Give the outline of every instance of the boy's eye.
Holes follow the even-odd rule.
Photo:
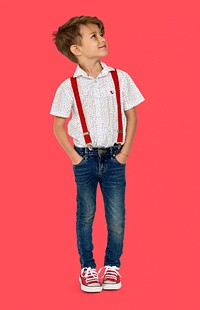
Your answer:
[[[96,34],[93,34],[92,37],[96,37]],[[103,36],[103,33],[101,33],[100,36]]]

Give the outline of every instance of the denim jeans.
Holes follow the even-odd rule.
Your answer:
[[[112,147],[108,148],[94,148],[90,150],[87,148],[80,148],[74,146],[75,150],[83,157],[82,161],[78,164],[73,166],[77,190],[76,230],[78,251],[80,256],[81,267],[89,267],[96,268],[96,264],[93,255],[92,228],[94,218],[96,209],[96,195],[98,183],[100,184],[101,191],[103,196],[108,235],[107,236],[107,244],[104,261],[104,266],[108,265],[120,267],[120,257],[123,251],[123,246],[125,222],[125,186],[126,188],[125,171],[126,165],[118,162],[115,156],[120,150],[116,144]]]

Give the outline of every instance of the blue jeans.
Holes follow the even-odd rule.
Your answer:
[[[77,200],[76,223],[77,245],[80,258],[81,267],[89,267],[96,268],[96,264],[93,255],[92,231],[92,227],[96,209],[96,195],[98,182],[100,185],[104,202],[105,213],[108,235],[107,240],[107,244],[104,261],[104,266],[108,265],[120,267],[120,257],[123,251],[123,246],[125,222],[125,186],[126,188],[125,171],[126,165],[119,163],[114,156],[119,153],[120,150],[116,144],[112,147],[108,148],[94,148],[90,150],[87,148],[79,148],[74,146],[75,150],[84,158],[79,164],[73,166],[74,173],[77,186]]]

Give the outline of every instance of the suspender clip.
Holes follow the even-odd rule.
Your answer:
[[[88,149],[91,151],[92,150],[92,146],[89,142],[89,144],[87,144]]]
[[[117,146],[118,150],[121,148],[122,144],[121,143],[117,143]]]

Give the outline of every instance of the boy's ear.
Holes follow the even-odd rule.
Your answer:
[[[78,46],[74,44],[75,45],[71,45],[70,47],[70,50],[74,55],[79,56],[80,56],[82,52],[79,46]]]

